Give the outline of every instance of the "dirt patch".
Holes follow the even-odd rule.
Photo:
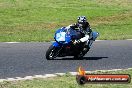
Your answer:
[[[92,20],[91,23],[92,26],[96,26],[102,24],[107,24],[117,21],[119,21],[127,19],[132,18],[132,11],[130,12],[129,12],[122,14],[118,14],[113,16],[105,17],[98,17]]]
[[[118,6],[116,5],[121,6],[131,6],[132,2],[132,0],[106,0],[108,1],[104,0],[96,0],[98,4],[109,5],[110,6],[111,5]]]

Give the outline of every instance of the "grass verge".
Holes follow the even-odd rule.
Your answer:
[[[72,23],[75,23],[78,16],[80,15],[84,15],[88,17],[88,20],[91,25],[92,28],[100,33],[100,37],[97,39],[102,39],[106,40],[111,39],[109,40],[124,39],[132,38],[132,29],[131,31],[132,25],[132,1],[130,0],[80,0],[72,0],[74,1],[68,0],[36,0],[0,0],[0,42],[27,42],[36,41],[40,42],[45,41],[49,41],[53,40],[54,31],[63,26],[66,26]]]
[[[81,86],[76,83],[76,79],[75,76],[72,76],[68,74],[67,74],[63,76],[52,77],[54,78],[37,79],[23,81],[7,82],[0,83],[0,88],[132,88],[132,83],[128,84],[86,84],[83,86]],[[114,71],[109,71],[103,72],[99,71],[96,73],[105,74],[130,74],[132,77],[132,69],[128,70]]]

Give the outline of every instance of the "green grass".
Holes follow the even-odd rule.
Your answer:
[[[67,74],[63,76],[53,77],[53,78],[37,79],[29,80],[21,81],[7,82],[7,81],[0,83],[0,88],[132,88],[132,82],[128,84],[86,84],[82,86],[77,84],[76,79],[76,77],[74,76],[72,76],[68,74]],[[96,73],[104,74],[130,74],[132,77],[132,69],[130,70],[124,70],[118,71],[100,72],[95,73],[98,74]]]
[[[0,0],[0,41],[3,42],[13,42],[18,41],[23,42],[40,41],[38,42],[54,40],[53,39],[54,31],[63,26],[66,26],[72,23],[75,23],[77,18],[79,15],[83,15],[87,16],[92,28],[100,33],[100,37],[97,39],[125,39],[132,38],[132,29],[131,31],[132,25],[132,1],[130,0],[79,0],[36,0]]]

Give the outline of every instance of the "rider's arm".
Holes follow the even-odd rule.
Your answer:
[[[84,31],[85,36],[79,40],[82,42],[88,41],[89,38],[92,31],[88,26],[85,32]]]
[[[75,23],[76,24],[72,24],[66,27],[67,29],[71,28],[75,30],[77,28],[78,28],[77,24]]]

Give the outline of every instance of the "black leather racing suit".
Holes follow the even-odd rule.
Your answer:
[[[68,28],[71,28],[75,30],[79,30],[81,33],[83,37],[80,39],[78,40],[81,42],[86,42],[85,48],[83,50],[82,54],[84,55],[89,51],[90,47],[91,46],[93,42],[92,38],[90,38],[92,33],[92,31],[88,22],[87,21],[83,27],[82,24],[76,23],[68,26]]]
[[[78,30],[82,33],[80,34],[83,34],[84,38],[83,36],[80,40],[81,42],[85,42],[88,41],[90,35],[92,31],[90,28],[90,26],[88,22],[87,21],[83,27],[82,24],[77,23],[67,26],[73,29]]]

